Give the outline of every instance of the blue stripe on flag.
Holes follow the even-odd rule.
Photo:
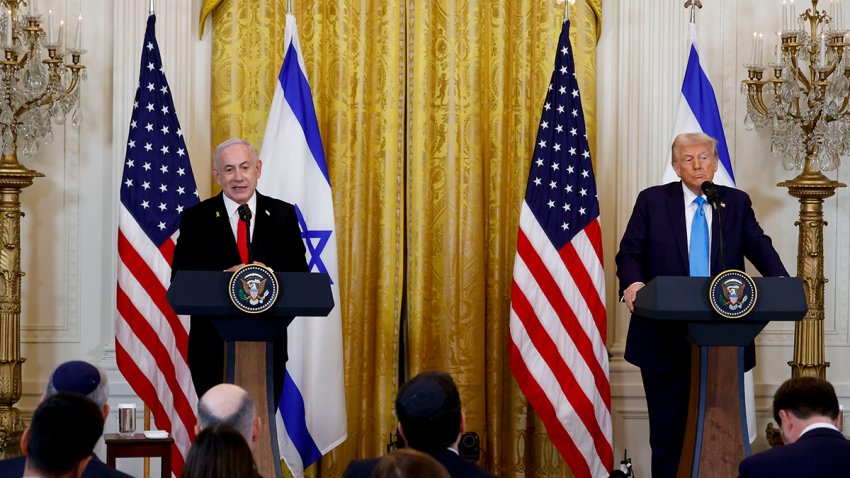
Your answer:
[[[302,394],[287,371],[281,397],[278,407],[285,427],[291,441],[297,450],[302,460],[302,464],[305,469],[322,457],[321,453],[309,432],[305,420],[305,406]]]
[[[291,43],[285,55],[284,61],[279,76],[279,81],[286,100],[305,134],[306,140],[313,157],[329,185],[330,185],[329,175],[317,122],[308,120],[316,117],[311,91],[307,80],[300,68],[294,43]]]
[[[717,103],[713,88],[707,76],[701,67],[698,52],[692,44],[682,87],[682,92],[704,133],[716,139],[719,158],[734,183],[735,181],[728,149]]]

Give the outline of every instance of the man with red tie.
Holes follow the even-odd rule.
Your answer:
[[[179,270],[211,270],[232,271],[247,263],[254,262],[265,265],[277,272],[307,272],[308,268],[294,205],[261,194],[255,190],[263,167],[256,151],[249,143],[241,139],[231,139],[220,144],[215,150],[213,175],[223,192],[184,211],[181,215],[181,226],[174,253],[172,276]],[[188,362],[196,392],[199,397],[212,387],[224,381],[225,343],[212,324],[210,316],[192,316],[189,337]],[[287,357],[285,331],[283,336],[274,343],[274,379],[275,403],[279,400],[284,378],[284,367]]]

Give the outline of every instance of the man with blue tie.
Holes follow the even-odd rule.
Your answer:
[[[744,270],[744,258],[748,259],[763,276],[784,276],[788,274],[770,240],[756,221],[749,195],[737,189],[717,185],[718,205],[723,221],[718,221],[702,190],[702,184],[713,179],[719,165],[715,139],[702,133],[683,133],[676,137],[672,146],[672,166],[681,181],[648,188],[640,193],[620,245],[616,260],[621,295],[629,310],[633,312],[635,297],[644,285],[657,276],[713,276],[725,269]],[[684,439],[688,410],[690,379],[690,344],[685,340],[683,324],[655,321],[633,314],[630,321],[624,358],[640,368],[648,408],[653,478],[671,478],[676,476]],[[755,364],[754,344],[749,344],[745,349],[745,369],[749,371]],[[724,249],[721,256],[720,245],[721,241]]]

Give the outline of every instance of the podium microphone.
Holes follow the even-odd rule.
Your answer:
[[[718,240],[721,270],[726,270],[723,242],[723,226],[721,214],[721,204],[718,191],[715,184],[710,181],[705,181],[701,184],[701,188],[706,197],[707,201],[711,204],[715,212],[718,226],[716,230],[718,231]]]
[[[250,209],[247,204],[244,204],[239,206],[237,210],[240,220],[246,222],[246,229],[248,233],[247,248],[248,260],[248,264],[254,263],[252,245],[251,228],[251,224],[252,214]]]

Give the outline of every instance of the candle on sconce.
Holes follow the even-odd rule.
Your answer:
[[[758,65],[762,65],[763,63],[764,54],[763,39],[763,33],[759,33],[758,45],[757,54],[758,55],[756,64]]]
[[[789,27],[791,31],[796,31],[796,18],[795,0],[790,0],[789,7]]]
[[[826,39],[824,33],[820,37],[818,60],[818,66],[822,67],[826,67]]]
[[[775,64],[781,64],[782,62],[782,51],[781,47],[782,43],[781,32],[777,32],[777,40],[775,50]]]
[[[38,13],[37,0],[28,0],[29,12],[30,15],[37,15]]]
[[[54,44],[54,37],[52,14],[52,9],[48,9],[47,28],[48,45],[49,44]]]
[[[5,33],[5,47],[13,47],[12,15],[10,10],[6,10],[6,12],[4,15],[7,20],[6,25],[7,27]]]
[[[58,32],[57,45],[58,43],[60,50],[64,42],[64,20],[60,20],[59,25]]]
[[[81,13],[78,17],[78,21],[76,30],[75,41],[75,49],[79,50],[83,49],[81,47],[82,42],[81,39],[81,30],[82,16]]]
[[[756,64],[756,54],[758,37],[757,32],[753,32],[753,38],[751,48],[751,55],[750,64]]]
[[[788,24],[789,12],[788,5],[786,1],[787,0],[783,0],[782,3],[782,31],[788,31],[789,29]]]

